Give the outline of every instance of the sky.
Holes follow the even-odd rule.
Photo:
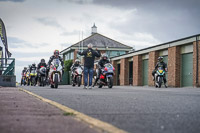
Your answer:
[[[200,34],[200,8],[199,10],[200,0],[0,0],[0,17],[4,22],[7,34],[9,51],[12,53],[12,57],[16,59],[16,71],[17,81],[20,81],[21,75],[20,76],[23,67],[33,63],[39,63],[40,59],[43,58],[47,61],[55,49],[62,50],[79,41],[82,37],[78,36],[80,32],[83,32],[83,39],[91,35],[91,28],[95,22],[97,28],[97,32],[120,42],[127,45],[135,48],[136,50],[163,43],[198,34]],[[0,42],[0,46],[4,45]]]

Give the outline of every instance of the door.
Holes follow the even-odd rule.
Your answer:
[[[120,64],[117,64],[117,85],[120,85]]]
[[[130,62],[129,63],[129,85],[133,85],[133,61],[132,61]]]
[[[146,60],[143,60],[142,64],[143,74],[142,73],[143,84],[144,86],[148,85],[148,59],[144,59]]]
[[[182,54],[181,57],[182,55],[181,70],[181,85],[182,87],[193,86],[193,53],[188,53],[186,54]]]

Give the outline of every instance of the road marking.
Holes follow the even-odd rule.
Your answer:
[[[60,104],[56,102],[42,97],[34,93],[29,91],[22,88],[19,88],[19,90],[27,93],[39,99],[56,107],[66,112],[75,114],[74,117],[79,120],[83,121],[87,123],[91,126],[93,126],[93,127],[98,129],[105,133],[127,133],[127,132],[114,126],[110,124],[99,120],[86,115],[70,108],[66,106]]]

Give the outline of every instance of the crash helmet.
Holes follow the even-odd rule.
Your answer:
[[[41,59],[41,63],[45,63],[45,59]]]
[[[102,53],[102,58],[103,60],[107,60],[108,58],[108,56],[105,52],[103,55]]]
[[[24,67],[24,70],[27,70],[27,67]]]
[[[34,63],[31,65],[34,67],[37,65]]]
[[[161,56],[159,57],[158,58],[158,62],[163,62],[163,57]]]
[[[80,64],[80,60],[78,59],[76,59],[75,62],[75,64]]]
[[[59,50],[55,50],[54,52],[54,56],[58,57],[59,55]]]

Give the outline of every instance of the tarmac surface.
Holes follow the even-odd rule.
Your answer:
[[[8,87],[0,87],[0,133],[65,133],[99,133],[100,131],[93,128],[89,125],[76,119],[71,115],[64,114],[64,112],[57,108],[38,99],[26,93],[21,91],[20,92],[18,88],[12,87],[14,88]]]
[[[142,87],[120,86],[116,86],[112,89],[107,89],[106,87],[99,89],[96,87],[91,90],[86,90],[81,88],[69,86],[61,86],[57,89],[52,89],[49,86],[45,87],[22,87],[45,98],[52,100],[95,118],[109,123],[119,128],[132,133],[200,133],[200,88],[160,88]]]

